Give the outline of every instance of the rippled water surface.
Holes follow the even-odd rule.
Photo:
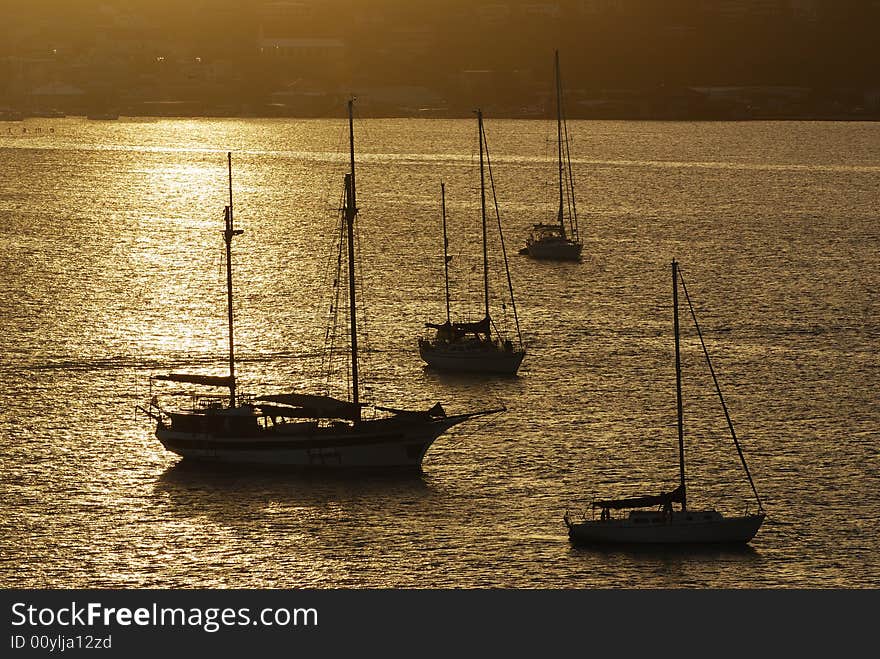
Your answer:
[[[343,121],[183,120],[91,122],[77,118],[0,123],[0,497],[0,584],[6,587],[880,587],[880,406],[878,400],[880,317],[880,125],[857,123],[730,123],[576,122],[573,152],[586,259],[580,264],[539,263],[516,254],[532,223],[553,217],[553,128],[547,123],[489,119],[487,131],[517,307],[528,352],[518,378],[502,379],[443,376],[424,370],[415,346],[425,321],[444,317],[438,182],[447,183],[453,305],[459,315],[479,314],[479,196],[475,121],[367,120],[356,122],[361,263],[366,315],[367,398],[391,406],[422,407],[441,400],[449,412],[505,403],[507,413],[458,426],[433,444],[418,478],[336,477],[191,469],[164,451],[134,407],[146,398],[149,374],[187,367],[222,374],[225,345],[222,212],[226,199],[226,150],[233,151],[236,219],[245,231],[234,249],[239,376],[249,392],[317,387],[328,300],[326,277],[340,202],[347,138]],[[655,492],[676,483],[677,468],[670,261],[680,260],[739,436],[770,518],[745,551],[595,551],[570,547],[561,515],[593,497]],[[740,513],[750,496],[690,323],[684,318],[683,359],[690,502]],[[496,257],[491,278],[499,323],[511,317]]]

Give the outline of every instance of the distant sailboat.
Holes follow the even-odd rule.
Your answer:
[[[419,338],[419,350],[421,358],[432,368],[443,371],[513,375],[517,373],[525,354],[520,333],[513,292],[502,235],[501,240],[508,286],[517,334],[516,342],[499,334],[490,313],[489,276],[487,234],[487,214],[485,169],[488,158],[482,112],[477,110],[480,155],[480,172],[484,317],[477,322],[452,322],[449,307],[448,263],[446,229],[445,198],[445,186],[441,186],[444,237],[444,269],[446,288],[446,320],[443,324],[427,322],[426,326],[437,331],[433,338]],[[499,234],[501,229],[499,220]]]
[[[339,263],[347,262],[350,311],[350,357],[352,389],[351,399],[340,399],[325,395],[286,392],[252,397],[239,395],[235,372],[231,243],[242,231],[233,227],[231,153],[229,157],[230,201],[225,210],[226,273],[227,277],[229,374],[222,376],[191,374],[154,375],[153,380],[228,388],[228,397],[198,396],[188,409],[168,410],[161,406],[157,396],[151,396],[149,406],[139,408],[156,422],[156,435],[165,448],[189,460],[248,465],[276,465],[307,468],[338,469],[358,468],[420,470],[424,456],[434,441],[451,427],[473,418],[502,411],[491,409],[448,416],[439,402],[428,410],[404,410],[373,406],[373,416],[365,418],[364,411],[367,406],[359,400],[358,343],[354,274],[355,270],[354,225],[357,214],[355,186],[354,137],[350,132],[350,172],[345,175],[340,237],[345,236],[347,244],[347,260],[340,251]],[[353,130],[352,105],[349,101],[349,131]]]
[[[87,119],[91,120],[106,121],[115,120],[119,119],[119,114],[114,110],[106,110],[104,111],[97,111],[91,112],[87,115]]]
[[[662,494],[594,501],[591,505],[592,509],[601,511],[598,519],[573,520],[567,512],[564,517],[570,539],[576,543],[587,544],[746,544],[756,535],[765,518],[765,513],[738,441],[692,306],[677,263],[672,262],[676,379],[679,457],[679,485],[673,490]],[[715,510],[694,510],[687,507],[681,378],[678,303],[678,282],[682,285],[731,434],[758,506],[756,513],[739,516],[725,516]],[[627,517],[614,517],[614,510],[631,510]],[[638,509],[655,508],[649,511]],[[673,510],[677,502],[679,509]]]
[[[540,223],[533,225],[531,233],[520,252],[536,259],[564,261],[577,261],[581,259],[582,245],[579,238],[577,212],[570,155],[570,142],[567,124],[565,117],[558,50],[555,54],[556,103],[558,188],[559,196],[556,223]]]

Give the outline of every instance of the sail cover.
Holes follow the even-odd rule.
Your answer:
[[[463,323],[454,323],[454,329],[458,332],[466,333],[470,332],[478,334],[487,334],[490,330],[490,320],[488,316],[475,323],[461,322]]]
[[[158,380],[202,385],[207,386],[230,387],[234,385],[234,379],[229,376],[214,376],[195,374],[185,374],[173,373],[166,375],[154,375],[153,379]]]
[[[432,419],[437,419],[446,417],[446,413],[440,402],[438,402],[427,411],[415,410],[407,410],[388,407],[376,406],[377,410],[387,411],[399,416],[422,417]]]
[[[259,403],[257,406],[259,410],[260,416],[269,417],[280,417],[289,419],[296,418],[308,418],[306,419],[323,418],[313,413],[309,408],[299,408]]]
[[[477,322],[458,322],[450,324],[449,322],[441,324],[426,322],[426,327],[432,328],[449,333],[453,333],[457,336],[463,336],[468,333],[481,334],[488,334],[490,330],[490,318],[486,317]]]
[[[684,498],[684,489],[680,486],[671,492],[654,495],[650,495],[613,500],[593,501],[592,508],[617,509],[640,508],[668,505],[674,502],[681,503]]]
[[[360,408],[363,404],[355,404],[351,402],[334,398],[329,396],[293,393],[262,396],[254,399],[258,403],[274,403],[278,405],[288,406],[286,416],[304,418],[328,418],[351,419],[356,420],[360,418]],[[276,407],[272,410],[279,413],[282,408]]]

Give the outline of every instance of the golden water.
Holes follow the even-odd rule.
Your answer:
[[[420,478],[400,479],[233,473],[180,468],[133,408],[147,396],[147,375],[173,369],[222,374],[225,356],[225,301],[221,230],[227,195],[225,151],[233,151],[236,222],[246,231],[234,246],[238,372],[246,392],[316,387],[327,306],[326,275],[346,165],[347,137],[343,121],[187,120],[92,122],[76,118],[0,124],[0,497],[0,584],[7,587],[877,587],[880,583],[878,347],[880,317],[880,125],[860,123],[728,123],[576,122],[573,126],[584,263],[539,263],[516,254],[532,223],[554,217],[554,127],[545,123],[488,119],[487,130],[517,306],[528,354],[516,379],[460,378],[425,371],[415,343],[426,321],[444,317],[438,183],[446,181],[454,312],[462,316],[480,313],[479,197],[475,121],[371,120],[356,121],[361,262],[366,319],[366,398],[389,406],[426,407],[440,400],[450,413],[504,402],[507,413],[457,427],[432,446]],[[598,497],[648,493],[674,486],[677,476],[670,261],[680,260],[740,439],[770,517],[746,552],[597,552],[570,547],[561,515]],[[687,317],[683,336],[689,502],[741,513],[750,495]],[[503,283],[493,241],[493,298],[500,323]]]

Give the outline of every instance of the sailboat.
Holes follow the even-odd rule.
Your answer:
[[[570,155],[570,139],[564,112],[563,97],[558,50],[555,54],[556,105],[558,186],[559,200],[556,223],[539,223],[534,225],[524,247],[519,252],[535,259],[565,261],[577,261],[581,259],[582,245],[579,239],[576,203]]]
[[[517,335],[517,341],[502,336],[495,326],[490,311],[489,278],[487,231],[486,172],[488,166],[490,182],[492,178],[482,112],[477,110],[480,159],[480,175],[484,317],[477,322],[452,322],[449,309],[448,262],[446,234],[445,186],[441,185],[444,235],[444,269],[446,285],[446,305],[447,317],[444,323],[426,323],[426,327],[436,330],[434,337],[423,337],[419,339],[419,352],[422,359],[432,368],[443,371],[512,375],[516,374],[525,355],[518,320],[505,248],[499,218],[498,225],[507,276],[508,287]]]
[[[235,371],[232,269],[231,247],[233,238],[243,233],[233,223],[231,158],[229,154],[230,201],[225,210],[226,277],[228,310],[228,375],[219,376],[179,373],[152,376],[150,384],[152,394],[154,380],[228,389],[228,396],[202,395],[194,397],[192,405],[186,409],[168,410],[161,405],[157,396],[151,396],[149,405],[140,409],[156,422],[156,436],[165,448],[187,460],[246,465],[334,469],[354,468],[420,470],[424,456],[434,441],[452,427],[474,418],[499,412],[504,408],[448,415],[440,403],[426,410],[407,410],[373,406],[369,417],[365,412],[370,408],[359,399],[357,324],[354,273],[355,269],[354,226],[357,215],[352,105],[349,101],[350,171],[344,175],[344,199],[341,218],[347,240],[348,283],[350,307],[350,354],[352,393],[348,400],[317,394],[284,392],[258,396],[245,396],[238,392]]]
[[[679,455],[679,482],[676,488],[669,492],[618,499],[596,500],[591,505],[593,512],[600,510],[599,519],[592,518],[576,521],[566,512],[564,519],[571,541],[581,544],[746,544],[756,535],[766,516],[759,496],[738,440],[692,305],[677,262],[672,261],[678,439]],[[698,510],[688,508],[686,488],[678,301],[678,287],[679,281],[683,289],[733,440],[749,483],[757,502],[757,512],[734,516],[726,516],[714,509]],[[616,517],[613,511],[630,510],[628,516]]]

